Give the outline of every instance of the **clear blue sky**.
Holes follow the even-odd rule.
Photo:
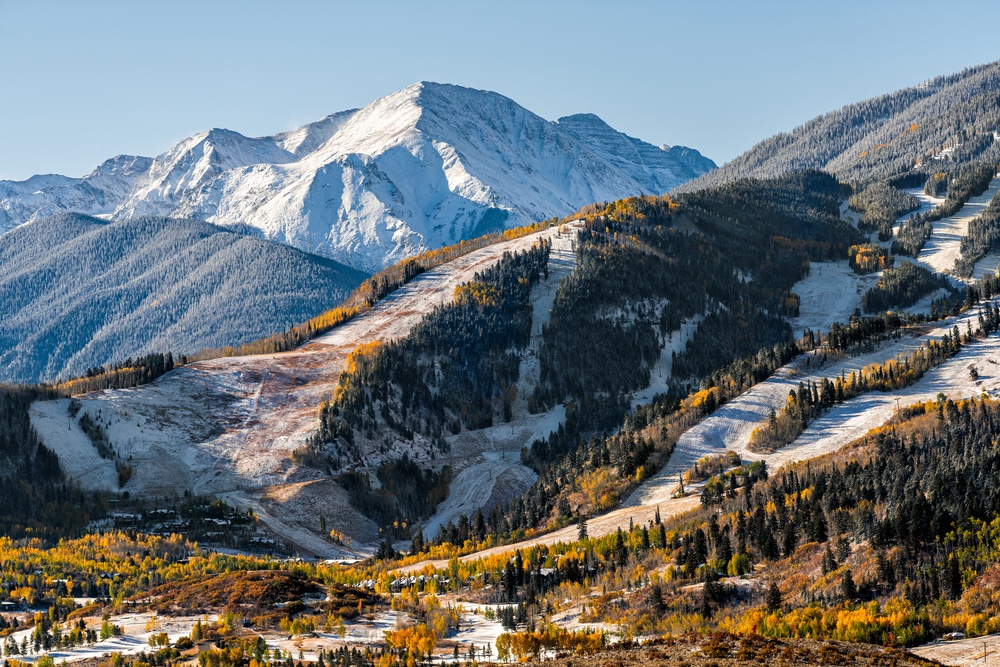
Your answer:
[[[547,119],[580,112],[594,112],[618,129],[651,142],[693,146],[721,164],[773,133],[791,129],[823,111],[1000,58],[1000,3],[989,0],[831,2],[744,0],[520,2],[353,1],[345,2],[182,0],[111,2],[0,0],[0,179],[22,179],[39,172],[82,176],[104,159],[120,153],[156,155],[186,136],[211,127],[225,127],[252,136],[276,133],[374,99],[424,79],[499,91]]]

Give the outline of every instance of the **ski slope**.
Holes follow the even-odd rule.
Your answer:
[[[799,382],[814,382],[855,371],[871,363],[879,363],[919,348],[929,339],[939,339],[956,325],[964,333],[967,322],[975,326],[978,310],[912,331],[868,353],[823,364],[815,355],[804,355],[719,409],[682,435],[671,457],[661,471],[641,485],[615,510],[588,519],[588,533],[595,537],[653,519],[658,510],[662,518],[680,515],[699,506],[700,487],[691,487],[692,495],[674,497],[681,474],[700,457],[730,451],[739,452],[744,460],[764,460],[772,471],[791,461],[799,461],[829,453],[858,438],[890,418],[897,405],[937,399],[939,394],[957,398],[986,394],[1000,397],[1000,338],[997,334],[965,346],[958,355],[927,373],[917,384],[896,392],[870,392],[838,406],[811,424],[795,442],[765,456],[748,451],[749,434],[775,410],[781,410],[790,391],[797,388]],[[809,328],[826,331],[833,322],[846,322],[861,304],[861,296],[881,275],[856,276],[845,262],[813,263],[810,274],[791,289],[801,297],[800,316],[790,320],[796,335]],[[467,561],[532,545],[575,541],[578,527],[573,525],[512,545],[496,547],[463,557]],[[974,208],[989,200],[986,193],[971,203]],[[930,296],[908,311],[929,307]],[[970,378],[970,365],[977,369],[977,380]],[[962,218],[968,212],[964,207],[954,218]],[[419,570],[426,563],[419,563],[407,569]],[[853,214],[842,207],[846,220]],[[927,207],[935,202],[925,196]],[[1000,182],[996,178],[990,187],[995,188]],[[440,568],[446,563],[432,563]]]
[[[954,268],[955,262],[960,256],[961,240],[967,235],[969,222],[981,214],[1000,189],[1000,175],[997,175],[982,194],[971,199],[954,215],[931,223],[934,230],[917,257],[917,262],[934,272],[944,274],[950,274]],[[973,280],[981,278],[991,268],[995,272],[999,257],[993,255],[982,259],[976,265],[973,276]]]
[[[133,465],[134,474],[124,488],[134,495],[170,497],[185,490],[209,496],[224,496],[239,505],[254,505],[278,535],[295,536],[295,530],[283,524],[285,517],[298,526],[293,509],[299,492],[326,476],[313,468],[297,466],[290,457],[317,430],[320,405],[331,396],[349,353],[362,343],[400,338],[435,307],[450,300],[456,287],[499,260],[503,252],[524,250],[543,239],[556,241],[560,230],[550,228],[521,238],[494,244],[424,273],[375,305],[372,309],[296,350],[278,354],[221,358],[191,364],[172,371],[151,384],[131,389],[99,392],[81,397],[82,410],[75,420],[69,416],[69,400],[38,401],[31,408],[32,422],[44,443],[57,453],[66,475],[87,490],[117,490],[113,463],[98,456],[77,423],[84,412],[103,425],[116,452]],[[312,510],[329,518],[331,526],[354,536],[363,545],[378,539],[375,525],[348,506],[345,493],[316,494]],[[342,550],[332,545],[324,552],[321,542],[311,542],[302,552],[324,557],[342,556]],[[570,226],[561,237],[573,237],[575,228]],[[268,495],[269,488],[288,491]]]

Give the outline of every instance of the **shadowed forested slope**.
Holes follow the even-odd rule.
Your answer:
[[[210,347],[239,344],[281,331],[335,305],[366,277],[363,273],[294,249],[192,220],[145,218],[110,223],[81,215],[63,215],[25,225],[4,235],[0,248],[0,380],[30,382],[84,374],[87,370],[151,352],[187,353]]]

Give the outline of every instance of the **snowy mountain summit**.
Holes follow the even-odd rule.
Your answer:
[[[58,212],[70,211],[114,219],[145,215],[197,218],[222,226],[251,225],[268,237],[367,270],[380,268],[411,254],[485,233],[570,213],[584,204],[642,194],[659,194],[716,167],[692,148],[657,147],[616,131],[593,114],[580,114],[549,122],[496,93],[424,81],[377,100],[363,109],[340,112],[295,130],[267,137],[249,138],[229,130],[215,129],[189,137],[155,159],[119,155],[80,179],[45,174],[20,182],[0,181],[0,231]]]

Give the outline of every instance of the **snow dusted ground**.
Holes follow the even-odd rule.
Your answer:
[[[826,332],[834,322],[847,323],[861,303],[862,296],[879,281],[881,272],[864,275],[855,274],[846,260],[836,262],[822,262],[812,263],[809,275],[794,285],[791,291],[800,297],[799,316],[788,320],[796,337],[801,336],[804,330],[815,330]]]
[[[634,394],[630,405],[633,410],[640,405],[651,403],[657,394],[665,393],[668,388],[668,384],[672,371],[673,353],[680,354],[693,337],[705,316],[698,316],[682,323],[680,328],[670,334],[667,343],[661,350],[660,356],[650,371],[650,385]]]
[[[68,649],[59,649],[46,652],[58,664],[62,662],[74,662],[87,659],[99,659],[113,652],[117,652],[123,655],[135,655],[144,651],[151,651],[148,640],[152,634],[166,632],[172,644],[183,636],[189,636],[193,627],[200,618],[204,623],[204,616],[157,616],[155,630],[146,630],[147,626],[153,614],[145,612],[125,614],[108,619],[113,623],[122,627],[123,635],[99,641],[92,645],[83,645]],[[19,642],[27,636],[29,641],[33,628],[11,634]],[[100,617],[85,618],[88,627],[100,629],[101,621]],[[46,651],[36,655],[26,656],[31,663]],[[24,659],[25,655],[18,658]]]
[[[980,215],[1000,189],[1000,176],[997,176],[990,184],[984,193],[971,199],[953,216],[934,222],[932,235],[925,244],[916,261],[937,273],[950,273],[954,267],[955,262],[960,255],[960,245],[962,238],[966,236],[969,222]],[[975,268],[975,275],[982,276],[989,266],[997,267],[998,259],[995,255],[980,261]]]
[[[561,234],[554,228],[484,248],[421,275],[360,316],[296,350],[280,354],[222,358],[191,364],[173,371],[153,383],[132,389],[98,392],[79,398],[83,408],[75,420],[68,416],[68,401],[39,401],[31,407],[32,422],[44,443],[56,452],[70,477],[89,490],[118,490],[113,463],[98,456],[77,423],[84,412],[105,427],[115,451],[132,464],[135,473],[123,489],[135,495],[171,495],[189,490],[196,494],[225,496],[243,506],[252,504],[272,530],[297,544],[315,556],[338,557],[344,551],[319,539],[305,540],[303,526],[289,526],[285,521],[295,500],[295,492],[322,478],[320,471],[296,466],[290,456],[318,427],[318,408],[331,396],[348,354],[363,342],[404,337],[413,325],[436,306],[451,299],[456,286],[497,261],[503,252],[524,250],[542,238],[569,242],[575,230],[571,228]],[[377,540],[376,526],[350,508],[344,495],[330,494],[324,507],[317,498],[315,510],[325,515],[331,525],[363,542]],[[526,424],[527,435],[547,431],[548,424]],[[500,450],[493,442],[475,452]],[[267,496],[266,489],[283,489],[278,496]]]
[[[896,398],[903,405],[936,399],[940,392],[954,399],[983,394],[1000,396],[1000,338],[997,334],[965,346],[959,354],[929,372],[915,385],[897,392],[870,392],[838,406],[816,421],[791,445],[764,456],[747,450],[750,432],[766,419],[771,409],[778,410],[783,406],[789,392],[801,382],[816,381],[857,370],[870,363],[880,362],[917,348],[929,339],[938,339],[956,325],[964,332],[967,320],[975,321],[977,313],[973,312],[944,322],[919,334],[886,343],[879,350],[847,359],[834,361],[822,367],[812,355],[801,357],[749,391],[725,405],[681,436],[670,460],[659,473],[645,482],[617,509],[588,519],[588,533],[593,537],[628,528],[631,521],[637,524],[650,522],[658,509],[663,519],[697,508],[700,501],[700,488],[689,488],[691,495],[675,498],[679,475],[701,457],[730,450],[740,453],[744,460],[764,460],[772,472],[788,462],[804,460],[834,451],[885,422],[896,408]],[[576,524],[514,545],[497,547],[465,556],[462,560],[472,560],[533,545],[575,541],[578,531]],[[969,375],[970,364],[976,367],[979,377],[973,381]],[[425,564],[416,564],[411,569],[419,570]],[[442,560],[434,566],[442,567],[447,564]]]
[[[990,663],[995,663],[997,657],[1000,653],[1000,635],[994,634],[978,637],[947,641],[939,641],[909,648],[910,652],[923,658],[938,661],[945,665],[960,667],[980,667]],[[984,645],[985,644],[986,655],[984,658]]]

